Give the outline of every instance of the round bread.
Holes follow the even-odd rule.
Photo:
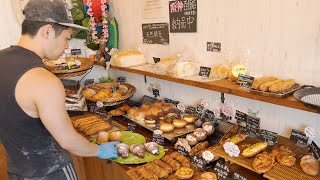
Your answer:
[[[193,133],[195,136],[197,140],[198,141],[202,141],[206,139],[207,135],[206,131],[202,128],[198,128],[196,129],[195,129]]]
[[[190,168],[184,167],[182,167],[176,171],[175,175],[180,179],[191,179],[193,175],[194,171]]]
[[[196,136],[193,134],[189,134],[186,136],[186,140],[187,140],[189,145],[192,146],[196,145],[198,142]]]
[[[215,173],[211,172],[204,172],[206,173],[202,173],[201,176],[201,180],[217,180],[217,177]]]
[[[174,125],[169,123],[162,123],[160,126],[160,130],[164,132],[170,132],[174,130]]]
[[[162,112],[162,108],[159,106],[151,106],[149,110],[151,114],[151,115],[158,116],[160,112],[161,113]]]
[[[224,79],[228,78],[228,75],[230,68],[228,65],[222,64],[224,65],[220,65],[218,69],[218,76],[220,79]]]
[[[172,123],[173,124],[175,128],[182,128],[186,126],[187,124],[188,123],[184,120],[176,119],[174,119]]]
[[[318,174],[319,168],[319,164],[317,160],[312,156],[310,155],[306,155],[301,158],[301,160],[300,165],[304,173],[308,175],[315,176]]]
[[[209,136],[215,132],[215,130],[214,126],[212,122],[206,122],[202,124],[202,128],[207,132],[207,136]]]
[[[158,119],[154,116],[150,115],[151,116],[146,116],[145,119],[145,123],[150,124],[155,124],[156,123],[156,119]]]
[[[98,144],[101,144],[109,141],[109,134],[107,132],[103,131],[102,131],[100,132],[99,132],[96,140]]]
[[[184,117],[183,115],[183,120],[187,121],[187,123],[191,123],[195,122],[196,118],[194,115],[185,115]]]
[[[87,88],[82,91],[83,95],[85,98],[85,99],[89,99],[90,98],[97,93],[92,89],[88,88]]]
[[[122,134],[118,131],[114,132],[112,132],[109,136],[109,141],[117,141],[121,142],[123,138]]]

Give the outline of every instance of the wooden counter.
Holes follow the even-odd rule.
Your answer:
[[[142,75],[156,78],[164,80],[182,84],[191,86],[210,90],[229,94],[237,96],[260,101],[278,105],[287,107],[301,110],[316,113],[320,113],[320,112],[314,109],[310,108],[306,106],[302,103],[296,100],[292,95],[288,97],[279,99],[277,98],[268,97],[259,95],[256,95],[251,93],[247,90],[239,87],[240,86],[235,83],[227,80],[220,80],[208,82],[201,82],[189,80],[174,78],[168,75],[164,75],[154,74],[155,73],[129,68],[125,68],[121,67],[111,66],[111,68],[123,71]]]

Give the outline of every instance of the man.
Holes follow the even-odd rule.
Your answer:
[[[70,119],[65,109],[65,95],[64,88],[60,80],[50,72],[43,67],[42,60],[44,58],[54,60],[58,58],[68,46],[72,31],[71,27],[81,28],[73,23],[71,14],[64,0],[30,0],[24,10],[25,19],[22,25],[22,35],[17,45],[0,51],[0,97],[1,101],[0,110],[0,138],[7,152],[7,156],[8,172],[10,179],[52,179],[56,180],[71,179],[77,179],[68,152],[80,156],[96,156],[103,159],[113,158],[117,157],[117,152],[115,146],[118,142],[107,143],[98,146],[89,142],[74,130]]]

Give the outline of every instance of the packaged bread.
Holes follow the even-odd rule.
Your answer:
[[[318,174],[319,168],[319,164],[317,160],[312,156],[310,155],[306,155],[301,158],[301,160],[300,165],[304,173],[308,175],[315,176]]]
[[[114,66],[123,67],[128,67],[142,65],[147,63],[145,56],[141,52],[137,51],[125,51],[123,52],[119,52],[115,54],[111,57],[110,64]]]
[[[255,79],[252,85],[252,88],[256,90],[258,90],[260,85],[266,82],[273,81],[277,79],[278,78],[272,77],[264,77],[256,79]]]
[[[232,70],[230,67],[228,74],[228,80],[233,82],[237,81],[238,78],[233,75]]]
[[[284,81],[281,81],[283,80],[278,79],[277,80],[266,82],[260,85],[259,88],[260,91],[265,91],[263,92],[269,91],[269,89],[271,86]]]
[[[252,157],[259,153],[267,148],[267,143],[265,142],[260,142],[255,144],[254,144],[247,148],[242,152],[242,155],[245,157]]]
[[[194,75],[199,74],[200,69],[200,65],[198,63],[192,62],[177,62],[169,71],[168,69],[168,73],[172,76],[176,78],[182,78],[187,76],[191,76]]]
[[[287,90],[294,86],[295,82],[296,83],[294,79],[289,79],[291,80],[286,80],[284,81],[271,86],[270,85],[269,91],[272,92],[279,92]]]
[[[218,78],[219,77],[218,74],[218,70],[220,66],[221,65],[217,65],[211,68],[210,77]]]
[[[167,73],[169,70],[170,69],[178,62],[180,58],[177,56],[173,57],[171,57],[163,59],[162,59],[157,63],[156,64],[156,69],[157,73]]]
[[[218,76],[220,79],[224,79],[228,78],[229,72],[231,70],[230,66],[223,64],[224,65],[220,65],[217,71],[218,75]]]

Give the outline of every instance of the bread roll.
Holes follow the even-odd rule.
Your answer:
[[[254,144],[247,148],[242,152],[242,155],[245,157],[252,157],[259,153],[267,148],[267,143],[265,142],[260,142],[255,144]]]
[[[85,98],[85,99],[89,99],[90,98],[97,93],[92,89],[88,88],[87,88],[82,91],[83,95]]]
[[[175,128],[182,128],[186,126],[187,125],[187,121],[178,119],[174,119],[172,124],[173,124]]]
[[[315,176],[318,174],[319,168],[319,164],[317,160],[312,156],[310,155],[306,155],[301,158],[301,160],[300,165],[304,173],[308,175]]]
[[[160,126],[160,130],[164,132],[170,132],[174,130],[174,125],[169,123],[162,123]]]
[[[238,78],[233,75],[232,73],[232,69],[230,67],[228,74],[228,80],[233,82],[237,81]]]
[[[272,77],[265,77],[261,78],[255,79],[252,85],[252,88],[256,90],[258,90],[260,85],[266,82],[273,81],[277,79],[278,78]]]
[[[109,138],[109,134],[107,132],[103,131],[102,131],[98,133],[97,139],[97,143],[99,144],[103,143],[108,142]]]
[[[263,92],[269,91],[269,87],[271,87],[271,86],[284,81],[280,80],[273,80],[275,81],[266,82],[260,85],[259,88],[260,91],[265,91]]]
[[[221,65],[217,65],[213,67],[212,68],[212,69],[210,73],[210,77],[218,78],[219,77],[218,74],[218,70],[220,66]]]
[[[220,65],[218,69],[218,76],[220,79],[224,79],[228,78],[228,74],[230,70],[230,67],[228,65],[222,64],[224,65]]]
[[[146,62],[147,62],[145,57],[141,52],[137,51],[127,51],[123,52],[119,52],[115,54],[111,57],[110,64],[113,66],[125,67],[136,66],[146,64]]]
[[[183,167],[182,167],[176,171],[175,175],[180,179],[191,179],[193,175],[194,172],[193,171],[191,168]]]
[[[183,115],[183,120],[184,120],[188,123],[193,123],[196,119],[197,118],[193,115],[185,115],[184,117]]]
[[[109,141],[117,141],[121,142],[123,138],[122,134],[118,131],[114,132],[112,132],[109,136]]]
[[[291,79],[290,80],[286,80],[280,83],[278,83],[274,85],[272,85],[269,89],[270,92],[276,92],[274,93],[284,91],[289,89],[295,84],[295,80]]]

